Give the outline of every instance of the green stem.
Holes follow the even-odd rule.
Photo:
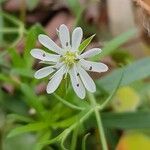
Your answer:
[[[48,145],[60,140],[61,138],[62,140],[62,134],[63,136],[64,132],[66,132],[65,139],[79,124],[80,123],[81,124],[88,119],[93,112],[93,109],[87,109],[86,111],[86,109],[82,112],[81,113],[83,114],[79,120],[80,121],[76,122],[70,126],[70,127],[65,130],[55,138],[49,141],[50,140],[46,141],[43,142],[39,144],[43,145]],[[63,138],[62,144],[63,144],[64,140]]]
[[[77,106],[73,104],[68,102],[64,99],[59,96],[60,95],[54,94],[53,94],[55,97],[57,99],[65,105],[73,109],[80,110],[84,110],[85,108]]]
[[[0,32],[5,33],[17,33],[19,30],[19,28],[2,28],[4,29],[0,29]]]
[[[101,116],[99,110],[97,106],[98,105],[95,98],[93,94],[89,93],[89,95],[88,93],[89,99],[94,110],[95,115],[98,127],[98,129],[101,141],[102,147],[103,150],[108,150],[106,139],[103,127]]]

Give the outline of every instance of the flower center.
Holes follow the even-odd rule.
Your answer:
[[[65,55],[63,56],[62,60],[66,65],[70,67],[71,66],[76,62],[76,53],[74,52],[67,51]]]

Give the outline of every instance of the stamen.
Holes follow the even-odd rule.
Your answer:
[[[90,66],[89,70],[92,70],[92,66]]]
[[[79,73],[77,73],[77,76],[79,76]]]
[[[46,55],[44,52],[42,56],[45,57]]]

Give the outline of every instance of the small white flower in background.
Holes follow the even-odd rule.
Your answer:
[[[80,55],[80,51],[78,49],[80,45],[83,36],[83,32],[81,28],[79,27],[75,28],[70,39],[70,36],[69,31],[66,25],[62,24],[59,28],[58,33],[59,31],[59,37],[61,42],[62,48],[61,48],[55,43],[46,35],[40,34],[38,37],[39,42],[44,46],[55,53],[55,54],[48,53],[40,49],[32,49],[30,53],[34,57],[40,60],[44,63],[48,63],[50,65],[37,71],[34,76],[35,78],[40,79],[52,74],[53,74],[51,77],[46,89],[47,93],[53,93],[59,86],[63,78],[65,78],[68,73],[70,76],[72,86],[75,92],[81,99],[85,98],[86,93],[85,88],[90,92],[95,92],[96,90],[96,86],[93,80],[88,74],[86,71],[99,72],[106,72],[108,69],[107,65],[98,62],[94,62],[86,60],[87,58],[92,57],[100,53],[101,49],[97,48],[93,48],[87,51]]]

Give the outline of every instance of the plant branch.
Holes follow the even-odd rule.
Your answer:
[[[84,110],[85,108],[77,106],[71,103],[70,103],[64,99],[59,96],[60,95],[54,94],[53,94],[55,97],[57,99],[65,105],[73,109],[80,110]]]
[[[95,115],[98,127],[98,129],[101,141],[102,147],[103,150],[108,150],[106,139],[104,131],[102,122],[101,117],[99,110],[97,106],[98,105],[95,98],[93,94],[89,93],[88,92],[89,99],[91,103],[92,107],[94,110]]]

